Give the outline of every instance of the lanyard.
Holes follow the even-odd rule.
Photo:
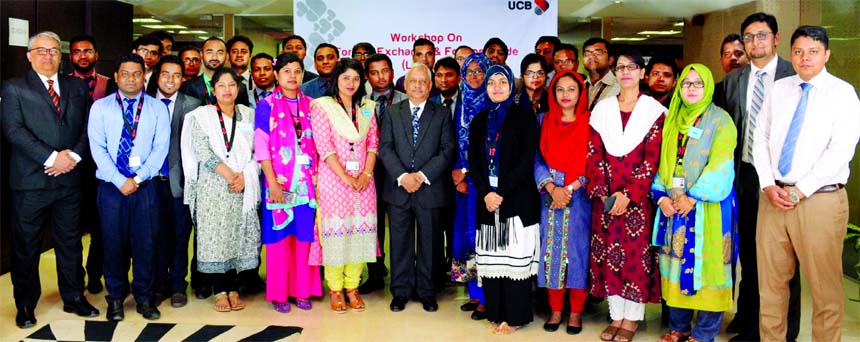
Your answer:
[[[496,147],[498,143],[500,136],[500,130],[498,133],[497,131],[492,141],[489,135],[487,137],[487,149],[489,156],[489,167],[490,175],[496,175],[495,166]]]
[[[593,111],[594,108],[596,104],[599,100],[602,93],[605,89],[608,86],[604,83],[601,83],[601,87],[600,88],[596,94],[592,103],[589,108],[589,111]]]
[[[206,95],[206,100],[208,105],[214,104],[212,99],[212,95],[213,96],[208,87],[204,84],[204,88]]]
[[[301,147],[302,143],[301,139],[302,137],[302,126],[300,118],[302,114],[299,109],[301,104],[301,98],[297,96],[296,101],[297,99],[296,107],[298,113],[294,114],[289,104],[289,103],[286,104],[287,109],[293,122],[296,136],[296,140],[299,147]],[[282,95],[279,97],[288,103],[290,99]]]
[[[229,153],[231,150],[234,141],[236,129],[236,120],[234,112],[234,117],[231,124],[231,133],[228,141],[228,138],[222,112],[220,105],[216,105],[216,107],[222,132],[222,134],[227,152],[227,158],[229,158]],[[234,108],[235,112],[238,113],[238,108]]]
[[[676,166],[683,168],[683,159],[685,155],[686,151],[686,147],[688,140],[688,134],[684,134],[679,132],[678,137],[678,144],[676,162]],[[692,127],[696,127],[700,123],[702,116],[700,115],[696,120]]]
[[[136,113],[133,120],[133,125],[128,120],[125,114],[125,108],[123,108],[123,104],[120,98],[119,91],[116,94],[116,100],[121,110],[122,114],[123,122],[126,130],[130,135],[133,141],[135,139],[142,109],[145,96],[141,96],[140,100],[137,107]]]

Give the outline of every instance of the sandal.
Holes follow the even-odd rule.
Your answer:
[[[619,328],[613,340],[615,342],[631,342],[636,332],[622,328]]]
[[[511,326],[506,323],[507,322],[503,322],[492,332],[496,335],[509,335],[511,334],[520,328],[519,326]]]
[[[601,332],[600,337],[601,340],[607,342],[613,341],[617,333],[620,328],[615,326],[609,325]]]
[[[677,331],[672,330],[661,336],[658,340],[658,342],[683,342],[687,341],[690,337],[691,333],[684,333]]]
[[[215,294],[215,301],[214,308],[216,312],[231,312],[230,304],[227,293],[223,293]]]
[[[310,300],[308,299],[296,299],[296,305],[299,309],[304,310],[311,310],[312,308],[312,304]]]
[[[346,294],[349,300],[350,308],[358,312],[362,312],[365,308],[365,304],[358,292],[357,289],[347,289]]]
[[[334,290],[329,290],[330,302],[330,306],[332,310],[336,313],[341,314],[346,312],[346,306],[344,300],[342,291]]]
[[[236,311],[244,309],[246,305],[245,306],[244,302],[240,300],[238,292],[234,291],[232,291],[228,293],[228,297],[230,304],[230,308],[232,311]]]
[[[272,302],[274,310],[281,313],[286,313],[290,312],[291,308],[291,306],[289,302],[280,303],[274,301]]]

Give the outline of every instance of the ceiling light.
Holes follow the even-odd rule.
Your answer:
[[[167,29],[178,29],[180,30],[187,29],[187,27],[182,25],[174,25],[170,24],[172,25],[140,25],[143,27],[147,28],[160,30]]]
[[[205,34],[209,33],[207,31],[199,30],[182,30],[177,33],[179,34]]]
[[[154,24],[161,23],[161,21],[157,19],[151,18],[133,18],[133,23],[146,24]]]
[[[677,22],[672,26],[677,27],[684,27],[685,23],[682,21],[678,22]]]
[[[639,37],[615,37],[610,40],[612,41],[643,41],[648,39],[649,38]]]
[[[682,31],[669,30],[659,31],[653,30],[655,31],[641,31],[636,34],[643,35],[673,35],[681,33]]]
[[[201,39],[202,40],[206,40],[210,38],[211,37],[203,36],[198,36],[197,38]]]

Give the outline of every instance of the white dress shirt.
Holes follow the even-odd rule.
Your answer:
[[[803,92],[800,84],[806,82],[796,75],[781,79],[774,83],[771,95],[765,99],[762,111],[758,117],[753,148],[754,162],[762,189],[775,184],[776,180],[796,186],[806,196],[810,196],[823,186],[840,183],[845,184],[849,176],[849,163],[853,156],[860,134],[860,101],[852,85],[828,73],[826,68],[808,82],[813,86],[809,91],[804,119],[795,147],[791,170],[785,175],[781,174],[778,168],[780,157],[792,119]]]
[[[419,107],[417,116],[418,116],[419,121],[423,112],[427,101],[426,99],[419,104],[415,104],[410,100],[408,100],[409,104],[409,110],[410,114],[414,112],[415,107]],[[429,179],[426,176],[422,171],[418,171],[424,180],[423,182],[428,185],[430,185]],[[402,186],[401,181],[403,177],[407,175],[407,173],[404,173],[397,177],[397,182],[398,186]]]
[[[749,124],[750,115],[754,96],[754,89],[758,79],[755,73],[762,69],[766,74],[763,76],[764,90],[764,102],[768,98],[771,93],[775,79],[775,76],[779,58],[775,55],[769,63],[765,67],[760,69],[752,63],[749,64],[751,68],[748,78],[748,83],[746,93],[746,102],[745,107],[748,114],[744,119],[745,121],[745,127],[750,127]],[[744,134],[744,142],[742,148],[743,153],[741,153],[742,161],[748,163],[752,163],[748,159],[746,151],[748,150],[749,136],[749,130],[745,129],[741,134]],[[762,102],[762,107],[761,112],[764,111]]]
[[[50,77],[47,77],[41,74],[37,73],[46,90],[46,92],[49,87],[47,80],[52,80],[54,85],[53,88],[57,96],[61,96],[60,92],[60,88],[58,80],[58,74],[56,73]],[[52,153],[43,164],[46,167],[52,167],[55,161],[59,151],[53,151]],[[76,163],[79,163],[82,159],[77,153],[70,151],[70,156],[74,159]]]
[[[161,102],[161,100],[166,98],[170,100],[170,102],[168,106],[168,110],[170,117],[171,123],[172,121],[175,106],[176,100],[178,96],[178,91],[173,94],[172,96],[168,97],[164,96],[160,90],[159,90],[156,95],[156,99],[160,102]]]

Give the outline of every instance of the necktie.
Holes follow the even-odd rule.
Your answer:
[[[420,109],[420,107],[415,107],[413,108],[412,117],[412,127],[413,145],[417,144],[418,133],[419,129],[419,118],[418,114]]]
[[[385,111],[387,104],[387,98],[385,95],[381,95],[376,99],[377,105],[377,117],[378,117]]]
[[[261,100],[271,95],[272,93],[272,91],[263,91],[261,97],[260,95],[260,100]]]
[[[117,168],[120,173],[127,177],[133,177],[134,173],[133,173],[129,164],[129,159],[133,145],[133,140],[131,136],[131,132],[123,126],[117,157]],[[134,124],[134,110],[133,106],[137,99],[128,99],[124,99],[126,106],[124,113],[125,117],[125,120],[133,126]]]
[[[168,157],[165,157],[165,160],[160,171],[161,175],[167,177],[169,174],[169,170]],[[167,98],[163,98],[160,100],[164,103],[168,110],[169,114],[171,114],[171,118],[172,118],[172,114],[170,110],[170,106],[171,100]]]
[[[443,106],[447,109],[450,114],[453,114],[453,110],[452,107],[453,103],[453,99],[452,99],[448,98],[450,99],[445,99],[443,102]]]
[[[778,169],[783,176],[787,175],[791,171],[794,152],[795,148],[804,120],[808,99],[809,91],[812,87],[812,85],[808,83],[800,83],[803,92],[790,124],[779,159]]]
[[[54,108],[58,115],[60,114],[60,108],[59,103],[60,99],[53,86],[54,82],[53,80],[47,80],[48,86],[48,93],[50,98],[51,98]]]
[[[766,72],[762,70],[758,70],[755,75],[757,78],[753,91],[753,95],[750,112],[748,116],[749,121],[747,125],[746,133],[747,139],[746,143],[747,147],[745,153],[748,161],[753,162],[753,151],[754,133],[757,122],[757,115],[758,115],[764,100],[764,81],[763,79],[766,74]]]
[[[96,81],[94,76],[89,76],[83,79],[88,83],[88,87],[89,89],[88,93],[91,100],[92,100],[93,95],[96,84]]]

